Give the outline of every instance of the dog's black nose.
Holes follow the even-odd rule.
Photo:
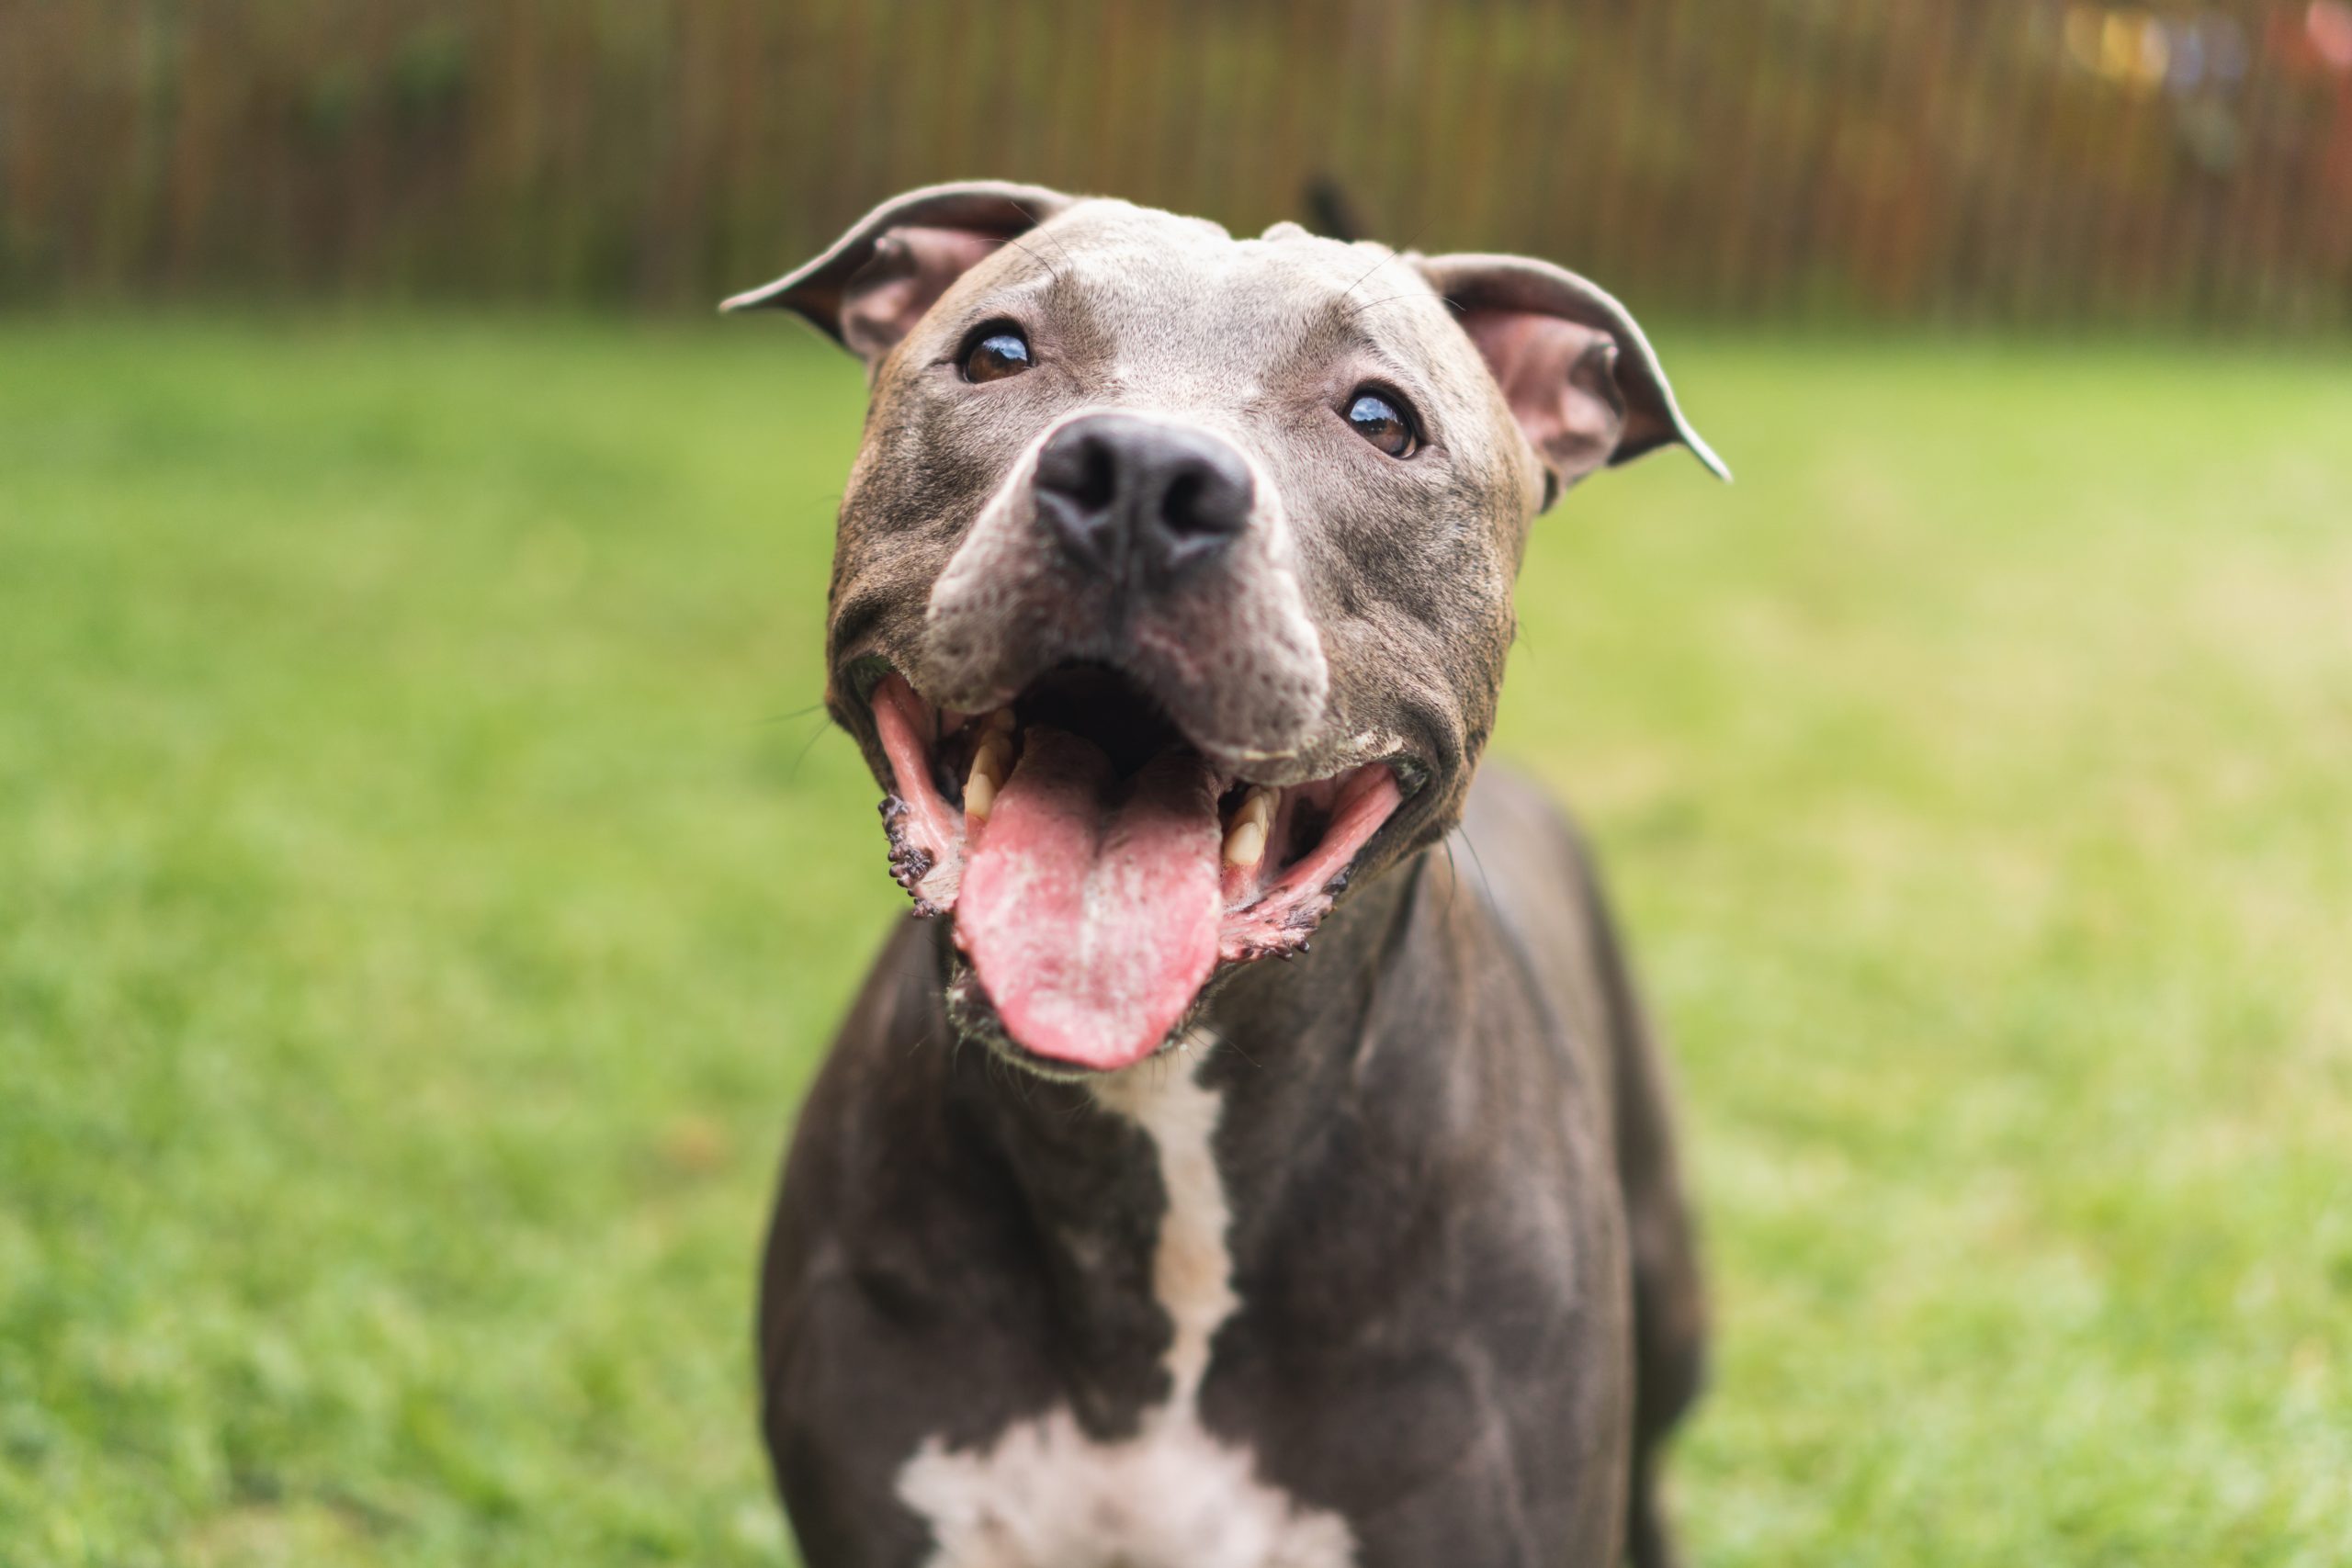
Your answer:
[[[1132,572],[1164,581],[1218,556],[1247,528],[1254,501],[1252,474],[1238,451],[1212,434],[1150,419],[1108,412],[1074,419],[1050,437],[1039,454],[1035,479],[1039,519],[1074,560],[1091,570],[1122,579]]]

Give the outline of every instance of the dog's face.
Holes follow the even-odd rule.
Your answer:
[[[1715,461],[1683,423],[1640,331],[1610,298],[1557,268],[1507,257],[1419,257],[1314,237],[1288,223],[1243,241],[1205,221],[1026,186],[935,186],[884,206],[812,264],[730,304],[793,308],[867,360],[874,388],[865,442],[843,500],[831,599],[828,707],[859,740],[884,788],[892,870],[923,912],[954,919],[958,962],[949,996],[959,1024],[1025,1065],[1057,1073],[1122,1066],[1161,1047],[1221,967],[1298,951],[1338,896],[1451,828],[1491,725],[1513,622],[1510,593],[1531,517],[1587,471],[1676,441]]]

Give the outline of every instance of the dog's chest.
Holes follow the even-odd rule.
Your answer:
[[[978,1452],[951,1452],[929,1443],[899,1472],[899,1496],[930,1523],[933,1543],[930,1568],[1342,1568],[1355,1558],[1351,1532],[1338,1516],[1307,1508],[1258,1479],[1250,1452],[1217,1442],[1185,1406],[1154,1410],[1135,1437],[1114,1443],[1093,1442],[1065,1410],[1015,1425]]]
[[[1013,1424],[979,1448],[950,1450],[935,1438],[926,1441],[898,1472],[897,1495],[929,1525],[933,1544],[928,1568],[1345,1568],[1356,1560],[1352,1533],[1339,1515],[1306,1506],[1261,1479],[1250,1450],[1217,1439],[1199,1422],[1197,1397],[1216,1330],[1236,1308],[1227,1242],[1229,1212],[1212,1147],[1220,1104],[1181,1057],[1170,1069],[1150,1062],[1104,1082],[1096,1094],[1105,1107],[1136,1121],[1152,1137],[1168,1201],[1155,1248],[1152,1286],[1174,1329],[1165,1362],[1172,1388],[1168,1401],[1147,1411],[1136,1434],[1112,1442],[1091,1438],[1066,1408]]]

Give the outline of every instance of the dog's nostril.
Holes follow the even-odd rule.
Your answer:
[[[1115,498],[1118,481],[1118,463],[1107,444],[1091,440],[1084,446],[1076,483],[1069,488],[1067,493],[1080,506],[1092,510],[1106,509]]]
[[[1212,463],[1199,463],[1182,467],[1168,479],[1159,505],[1160,523],[1171,538],[1179,543],[1216,541],[1239,532],[1247,524],[1251,491],[1246,474],[1227,473]]]
[[[1200,513],[1199,503],[1204,488],[1203,479],[1196,474],[1180,474],[1171,480],[1163,497],[1161,510],[1165,525],[1175,534],[1186,535],[1220,530]]]
[[[1057,439],[1041,457],[1036,475],[1037,488],[1069,502],[1082,512],[1091,513],[1106,512],[1117,498],[1120,483],[1121,457],[1114,445],[1082,432],[1074,439]]]

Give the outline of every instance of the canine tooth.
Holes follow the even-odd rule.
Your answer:
[[[992,711],[986,718],[986,728],[991,733],[1010,736],[1015,728],[1015,721],[1012,707],[1004,706]]]
[[[965,810],[972,819],[985,821],[991,811],[997,788],[995,784],[986,773],[976,769],[967,784],[965,792]]]
[[[987,820],[1008,770],[1010,746],[1003,734],[993,729],[982,739],[975,750],[965,789],[964,800],[967,815],[977,820]]]
[[[1223,854],[1226,863],[1236,867],[1252,867],[1262,859],[1277,805],[1280,791],[1266,785],[1252,785],[1234,810],[1224,842]]]

